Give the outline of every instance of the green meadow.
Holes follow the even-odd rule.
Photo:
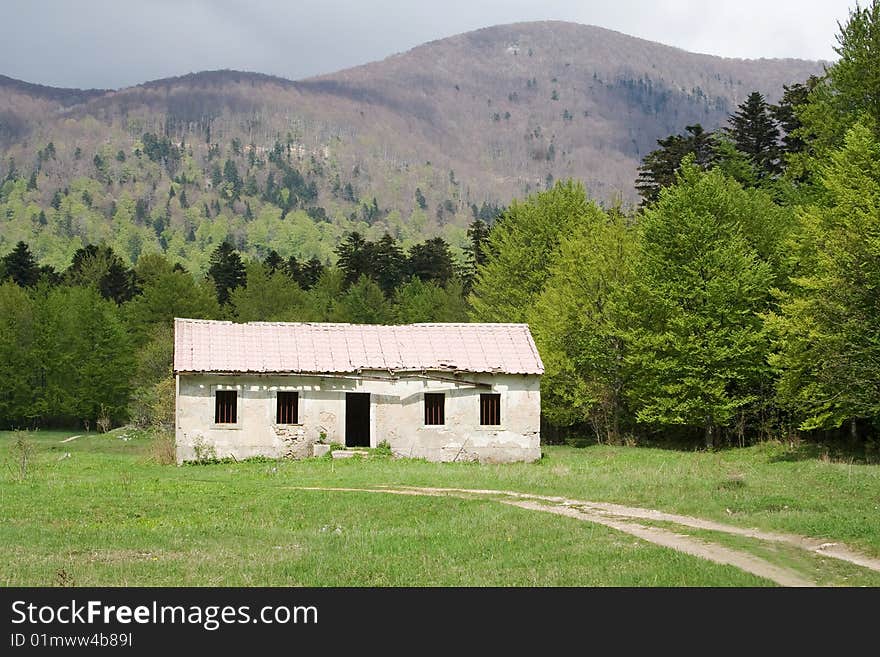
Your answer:
[[[301,488],[447,487],[506,490],[625,504],[844,543],[870,556],[880,557],[880,466],[830,460],[814,447],[792,447],[775,443],[718,452],[691,452],[629,447],[546,447],[539,463],[506,465],[444,464],[392,458],[378,451],[366,458],[230,462],[183,466],[163,465],[168,446],[151,433],[124,428],[60,442],[77,433],[60,431],[0,432],[0,542],[4,547],[0,573],[0,586],[268,585],[275,586],[763,586],[774,583],[735,568],[674,551],[594,523],[513,507],[490,497],[416,496]],[[805,575],[822,585],[879,585],[880,573],[794,548],[676,527],[677,531],[739,549]]]

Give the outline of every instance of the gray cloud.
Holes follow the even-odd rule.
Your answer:
[[[597,25],[689,50],[731,57],[794,57],[832,60],[836,22],[847,18],[850,0],[742,0],[645,2],[640,0],[447,0],[433,4],[403,0],[246,0],[5,0],[0,25],[0,73],[33,82],[61,86],[92,87],[121,87],[148,80],[207,69],[231,68],[263,72],[295,79],[328,72],[386,57],[431,40],[499,23],[555,19]]]

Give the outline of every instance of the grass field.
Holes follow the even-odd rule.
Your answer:
[[[778,444],[711,453],[594,446],[585,448],[547,447],[540,463],[499,466],[433,463],[385,458],[231,463],[177,467],[157,464],[151,457],[151,435],[126,429],[102,435],[89,434],[62,444],[73,432],[41,431],[26,435],[35,448],[26,474],[22,476],[13,432],[0,432],[0,541],[4,547],[0,585],[388,585],[761,586],[773,583],[737,569],[683,554],[595,524],[507,506],[491,500],[298,490],[310,486],[362,488],[389,485],[502,489],[648,507],[741,525],[841,541],[870,555],[880,556],[880,466],[827,462],[805,448],[795,451]],[[819,584],[879,585],[880,573],[793,549],[784,549],[748,539],[725,537],[720,541],[808,574]],[[716,540],[711,531],[690,534]]]

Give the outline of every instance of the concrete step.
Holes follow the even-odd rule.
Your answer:
[[[364,450],[348,449],[342,450],[332,450],[332,458],[350,458],[356,455],[364,456],[368,456],[370,453]]]

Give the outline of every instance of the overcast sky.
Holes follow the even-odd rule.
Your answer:
[[[495,24],[552,19],[591,24],[694,51],[732,57],[792,57],[833,60],[837,21],[844,21],[856,0],[533,0],[211,0],[2,0],[0,27],[0,74],[52,86],[117,88],[159,78],[203,70],[229,68],[268,73],[296,79],[377,60],[431,40]]]

